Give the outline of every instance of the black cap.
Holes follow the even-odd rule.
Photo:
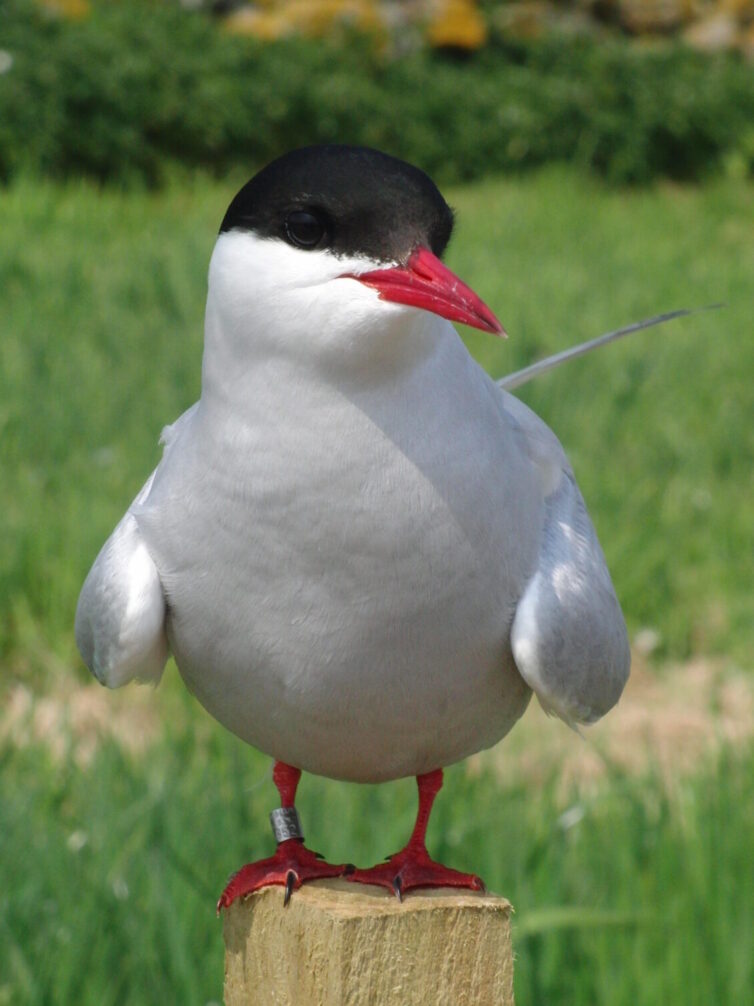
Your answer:
[[[231,203],[222,222],[220,233],[238,229],[251,231],[263,237],[278,238],[305,250],[326,249],[336,256],[363,256],[379,262],[405,262],[415,248],[424,245],[439,257],[447,246],[453,226],[453,214],[430,177],[414,166],[371,148],[340,145],[309,146],[288,153],[266,166],[240,190]]]

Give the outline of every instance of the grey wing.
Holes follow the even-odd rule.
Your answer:
[[[75,626],[76,641],[85,663],[101,683],[114,689],[134,679],[158,682],[169,654],[165,629],[166,603],[158,572],[140,535],[135,518],[129,509],[99,553],[83,585],[77,607]],[[154,472],[131,506],[142,504],[151,489]]]
[[[597,536],[564,453],[556,437],[538,417],[517,400],[507,396],[506,408],[517,422],[531,459],[541,473],[545,498],[544,524],[537,567],[517,606],[511,633],[512,652],[520,673],[537,695],[545,711],[556,714],[570,724],[590,723],[600,718],[619,700],[630,670],[630,652],[625,624]]]
[[[147,503],[153,482],[181,435],[189,431],[199,403],[195,403],[172,424],[163,429],[160,440],[164,447],[163,460],[147,481],[98,555],[83,585],[77,607],[75,626],[76,641],[85,663],[102,684],[116,688],[134,679],[158,683],[169,653],[165,628],[166,594],[157,569],[139,528],[137,519]]]

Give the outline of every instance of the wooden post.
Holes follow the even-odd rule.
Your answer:
[[[331,880],[308,883],[294,893],[288,906],[283,908],[283,889],[271,886],[233,904],[224,914],[225,1006],[473,1006],[513,1006],[513,960],[510,929],[511,904],[497,896],[443,889],[409,892],[401,903],[385,889]]]

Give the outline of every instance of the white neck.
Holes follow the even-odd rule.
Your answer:
[[[376,292],[355,279],[343,278],[343,274],[364,272],[376,266],[364,260],[337,260],[329,255],[299,252],[278,241],[263,241],[248,234],[232,232],[219,238],[210,267],[202,374],[202,398],[205,403],[224,402],[242,415],[261,383],[282,381],[288,395],[295,394],[296,384],[314,378],[323,384],[344,387],[368,387],[390,382],[428,358],[444,338],[458,338],[451,325],[429,313],[381,301]]]

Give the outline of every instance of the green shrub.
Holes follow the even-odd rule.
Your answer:
[[[652,52],[625,43],[554,39],[526,46],[497,42],[468,60],[423,50],[389,61],[364,38],[324,42],[300,40],[266,43],[226,35],[203,12],[188,13],[175,4],[147,4],[138,0],[95,7],[89,19],[74,22],[52,17],[28,0],[0,0],[0,47],[10,53],[13,65],[0,76],[0,178],[6,180],[24,168],[50,175],[84,174],[101,180],[159,182],[173,163],[220,172],[236,165],[247,169],[299,144],[337,140],[378,146],[418,163],[445,182],[522,169],[552,161],[573,161],[615,182],[645,182],[658,176],[694,180],[728,162],[748,171],[754,160],[754,75],[736,56],[709,58],[675,46]]]

